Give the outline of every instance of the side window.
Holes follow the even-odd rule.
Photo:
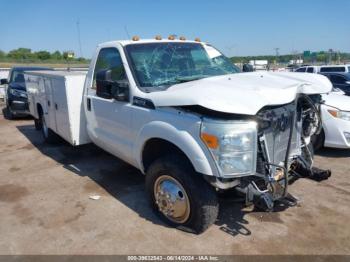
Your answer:
[[[335,75],[331,75],[331,77],[330,78],[332,83],[337,84],[345,84],[346,80],[343,76]]]
[[[94,71],[92,88],[96,90],[96,77],[97,73],[103,70],[111,70],[111,80],[114,81],[126,80],[127,79],[121,57],[119,51],[115,48],[104,48],[100,50],[96,63]]]
[[[305,66],[304,68],[300,68],[295,71],[296,72],[305,72],[306,70]]]
[[[313,73],[314,72],[314,68],[312,67],[308,67],[307,70],[308,73]]]

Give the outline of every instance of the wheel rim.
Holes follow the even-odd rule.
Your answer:
[[[46,117],[42,116],[42,128],[44,137],[47,138],[48,136],[48,128],[46,124],[45,118]]]
[[[154,195],[155,201],[158,207],[159,211],[171,221],[177,223],[183,223],[188,220],[190,213],[190,204],[188,196],[182,185],[175,179],[173,177],[165,175],[161,175],[156,181],[154,185]]]

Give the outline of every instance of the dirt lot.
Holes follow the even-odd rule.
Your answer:
[[[66,144],[51,146],[42,143],[40,132],[35,131],[32,120],[21,120],[9,121],[0,116],[0,254],[350,254],[350,194],[349,165],[350,151],[334,150],[323,150],[316,158],[317,165],[334,170],[329,180],[320,183],[305,179],[299,180],[290,187],[291,192],[301,200],[298,206],[271,213],[256,212],[231,199],[221,200],[221,210],[217,222],[207,231],[199,236],[178,231],[163,224],[151,211],[145,198],[144,185],[144,178],[137,170],[92,145],[77,148],[73,148]],[[88,197],[95,194],[101,195],[100,200],[92,200]]]

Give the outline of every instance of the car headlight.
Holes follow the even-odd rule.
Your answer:
[[[14,96],[18,97],[27,98],[27,95],[25,91],[23,91],[15,89],[10,89],[9,92]]]
[[[328,112],[334,117],[339,118],[343,120],[350,121],[350,112],[346,111],[342,111],[333,109],[329,109]]]
[[[201,138],[210,151],[222,176],[229,177],[255,174],[256,170],[257,140],[257,124],[253,121],[224,121],[204,120],[202,124],[201,133]]]

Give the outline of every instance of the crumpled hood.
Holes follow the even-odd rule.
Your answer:
[[[313,94],[327,93],[331,91],[332,85],[326,77],[316,74],[277,72],[254,72],[252,73],[242,73],[220,76],[211,77],[199,80],[174,85],[164,91],[148,93],[147,98],[151,99],[156,107],[167,106],[183,106],[198,105],[213,110],[228,113],[255,115],[263,106],[280,105],[292,102],[298,93]]]
[[[340,94],[337,92],[330,92],[332,93],[322,95],[322,99],[324,100],[324,104],[329,106],[334,107],[340,110],[345,111],[350,111],[350,97],[345,95]]]

